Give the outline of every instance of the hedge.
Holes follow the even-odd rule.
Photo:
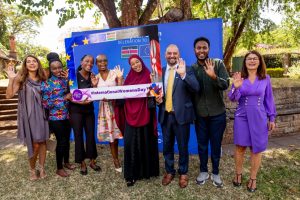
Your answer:
[[[283,77],[284,69],[282,68],[267,68],[267,74],[271,76],[269,77],[276,78],[281,78]]]

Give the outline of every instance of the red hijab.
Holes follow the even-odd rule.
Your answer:
[[[131,126],[136,127],[140,127],[145,125],[149,123],[150,119],[150,110],[148,109],[147,98],[133,98],[131,99],[126,99],[124,109],[125,107],[125,116],[127,123]],[[141,58],[137,55],[132,55],[128,60],[128,61],[130,65],[130,61],[134,58],[138,59],[141,63],[142,64],[142,68],[141,72],[137,72],[135,71],[131,68],[129,73],[126,78],[124,85],[129,85],[144,84],[151,83],[150,76],[150,72],[145,65]]]

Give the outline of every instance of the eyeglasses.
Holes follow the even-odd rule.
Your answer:
[[[104,60],[97,60],[97,62],[107,62],[107,59],[102,59]]]
[[[258,59],[260,58],[254,57],[252,58],[246,58],[246,61],[252,61],[250,60],[256,61],[260,60]]]

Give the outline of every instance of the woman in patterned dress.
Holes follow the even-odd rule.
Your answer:
[[[49,110],[49,123],[50,129],[54,132],[57,142],[56,151],[56,155],[57,169],[56,174],[62,177],[68,177],[69,175],[64,169],[64,167],[71,170],[75,170],[75,165],[69,163],[70,138],[71,126],[69,120],[69,114],[68,110],[69,100],[72,98],[70,93],[68,91],[68,72],[63,70],[63,66],[58,54],[51,51],[47,56],[49,63],[50,76],[47,81],[43,81],[41,85],[42,97],[42,102],[44,107]]]
[[[114,108],[115,101],[104,99],[100,101],[99,106],[98,120],[97,135],[99,141],[108,142],[110,143],[110,148],[113,159],[115,170],[119,172],[123,172],[118,157],[118,140],[123,138],[122,134],[117,124],[115,115]],[[119,65],[113,70],[109,70],[107,66],[108,62],[106,55],[101,54],[96,57],[96,63],[98,67],[99,73],[96,77],[98,81],[97,87],[108,87],[122,85],[123,79],[123,70],[121,71]]]

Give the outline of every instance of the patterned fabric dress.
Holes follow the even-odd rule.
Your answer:
[[[103,141],[114,142],[115,139],[122,139],[123,137],[121,132],[116,123],[114,109],[112,100],[101,100],[99,104],[98,120],[97,135],[99,141]],[[116,86],[116,75],[113,70],[110,70],[109,72],[106,80],[103,80],[100,74],[96,75],[99,79],[99,81],[97,87],[105,87]]]
[[[65,100],[64,101],[64,97],[67,93],[67,80],[53,76],[41,84],[42,98],[42,103],[44,107],[45,108],[49,109],[49,120],[53,121],[69,119],[68,106],[69,102]]]

